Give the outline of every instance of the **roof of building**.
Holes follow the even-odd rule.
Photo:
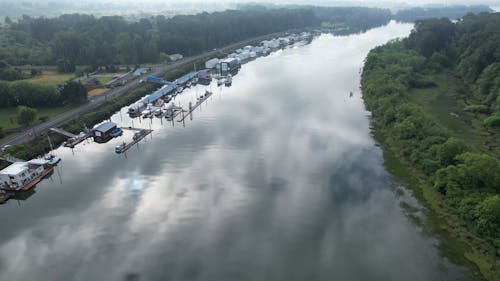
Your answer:
[[[171,92],[175,89],[176,86],[173,84],[167,84],[169,85],[165,85],[158,90],[149,95],[145,97],[141,100],[144,104],[156,102],[155,101],[162,97]]]
[[[188,73],[174,81],[174,83],[179,84],[183,84],[187,82],[195,77],[196,77],[197,74],[198,73],[193,71],[193,72]]]
[[[17,175],[23,172],[27,169],[28,169],[28,163],[26,162],[16,162],[14,163],[0,171],[0,174],[9,175]]]
[[[103,123],[94,128],[95,131],[106,132],[116,127],[116,124],[112,122],[107,122]]]

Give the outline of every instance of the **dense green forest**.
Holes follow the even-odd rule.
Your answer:
[[[410,22],[414,22],[414,21],[432,18],[447,18],[455,20],[462,18],[465,14],[464,12],[477,14],[483,12],[492,12],[492,9],[485,5],[473,5],[469,6],[457,5],[455,6],[431,7],[418,7],[401,10],[395,13],[393,18],[399,21]]]
[[[68,61],[73,64],[100,66],[115,64],[131,64],[160,61],[160,53],[180,53],[187,55],[198,53],[255,36],[292,29],[319,25],[320,21],[309,9],[275,9],[248,11],[229,10],[224,12],[204,13],[193,15],[181,15],[170,18],[160,16],[142,19],[136,22],[129,22],[118,16],[109,16],[98,18],[93,16],[76,14],[60,16],[56,18],[37,18],[25,17],[0,30],[0,59],[12,65],[34,64],[41,65],[49,64],[54,65],[59,61]]]
[[[346,27],[348,32],[358,32],[386,24],[392,17],[390,10],[384,9],[357,7],[325,7],[303,6],[269,9],[261,6],[246,9],[190,15],[179,15],[169,18],[162,16],[157,16],[131,21],[119,16],[106,16],[98,18],[91,15],[77,14],[68,14],[53,18],[33,18],[26,15],[14,21],[9,21],[0,28],[0,61],[4,61],[12,65],[58,65],[60,71],[74,72],[75,65],[105,66],[120,64],[134,64],[159,62],[162,58],[161,54],[181,53],[185,55],[191,55],[256,36],[298,28],[319,27],[324,23]],[[461,15],[471,11],[487,10],[487,7],[462,7],[440,9],[437,14],[450,16]],[[431,9],[417,15],[431,17],[437,13]]]
[[[472,239],[470,235],[463,235],[464,241],[473,245],[468,251],[476,251],[468,256],[488,279],[498,280],[500,276],[498,260],[500,256],[500,31],[500,14],[467,15],[455,24],[446,19],[435,19],[417,22],[409,38],[388,43],[371,51],[367,57],[362,76],[363,97],[369,110],[373,113],[374,126],[384,144],[415,169],[427,183],[420,190],[431,207],[441,216],[448,211],[460,221],[451,231],[457,237],[461,226],[482,240]],[[486,241],[488,246],[478,251],[479,241]],[[485,260],[478,261],[477,256],[483,256]]]

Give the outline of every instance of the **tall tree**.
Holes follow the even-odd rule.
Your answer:
[[[35,120],[37,113],[36,109],[31,108],[26,106],[19,106],[17,109],[17,115],[18,123],[21,125],[25,126],[29,126]]]

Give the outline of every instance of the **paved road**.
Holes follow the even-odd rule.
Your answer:
[[[141,86],[140,79],[138,78],[124,85],[107,91],[100,95],[91,97],[89,98],[89,102],[79,107],[64,113],[52,119],[26,130],[11,138],[5,139],[0,141],[0,146],[18,144],[23,142],[32,138],[33,133],[37,135],[47,132],[52,127],[57,127],[74,119],[81,115],[96,109],[107,101],[107,99],[118,97]],[[267,38],[281,35],[282,33],[276,33],[257,37],[226,46],[219,49],[203,53],[199,55],[188,57],[170,64],[156,65],[152,67],[152,71],[147,75],[162,76],[167,72],[195,62],[196,61],[205,58],[214,56],[220,52],[225,52],[243,45],[245,45],[255,41],[263,40]]]

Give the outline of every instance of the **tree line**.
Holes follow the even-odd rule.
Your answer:
[[[497,118],[500,111],[500,29],[500,14],[468,15],[455,24],[446,19],[435,19],[418,22],[408,39],[394,41],[372,50],[366,59],[362,77],[363,96],[368,109],[372,112],[375,126],[387,144],[413,166],[424,174],[433,188],[438,192],[449,210],[461,218],[470,231],[487,240],[494,249],[494,254],[498,257],[500,249],[500,162],[496,153],[479,148],[450,133],[449,129],[437,123],[430,116],[428,110],[417,104],[412,94],[414,89],[425,89],[435,87],[436,83],[431,78],[435,75],[447,73],[465,82],[464,94],[468,102],[474,107],[483,109],[476,115],[477,119]],[[498,142],[500,132],[492,127],[490,133]],[[488,122],[484,122],[484,126],[493,126]]]
[[[453,20],[457,20],[462,18],[465,14],[469,13],[478,14],[484,12],[494,12],[491,8],[485,5],[472,5],[468,6],[462,5],[451,5],[453,6],[435,7],[417,7],[400,10],[395,13],[393,17],[396,21],[411,22],[432,18],[448,18]]]
[[[87,99],[87,90],[81,83],[72,81],[66,83],[56,88],[51,86],[37,85],[22,81],[8,82],[0,81],[0,108],[7,108],[20,106],[37,107],[55,107],[67,104],[75,104],[85,102]]]
[[[64,15],[54,18],[32,18],[26,16],[5,28],[0,29],[0,60],[4,60],[12,65],[34,64],[41,65],[51,65],[67,63],[77,65],[105,66],[115,64],[135,64],[160,61],[160,53],[179,53],[189,55],[260,35],[292,29],[320,25],[319,19],[308,9],[266,9],[249,12],[236,10],[212,13],[202,13],[195,15],[180,15],[169,18],[162,16],[146,18],[131,23],[118,16],[108,16],[97,18],[93,16],[80,14]]]

